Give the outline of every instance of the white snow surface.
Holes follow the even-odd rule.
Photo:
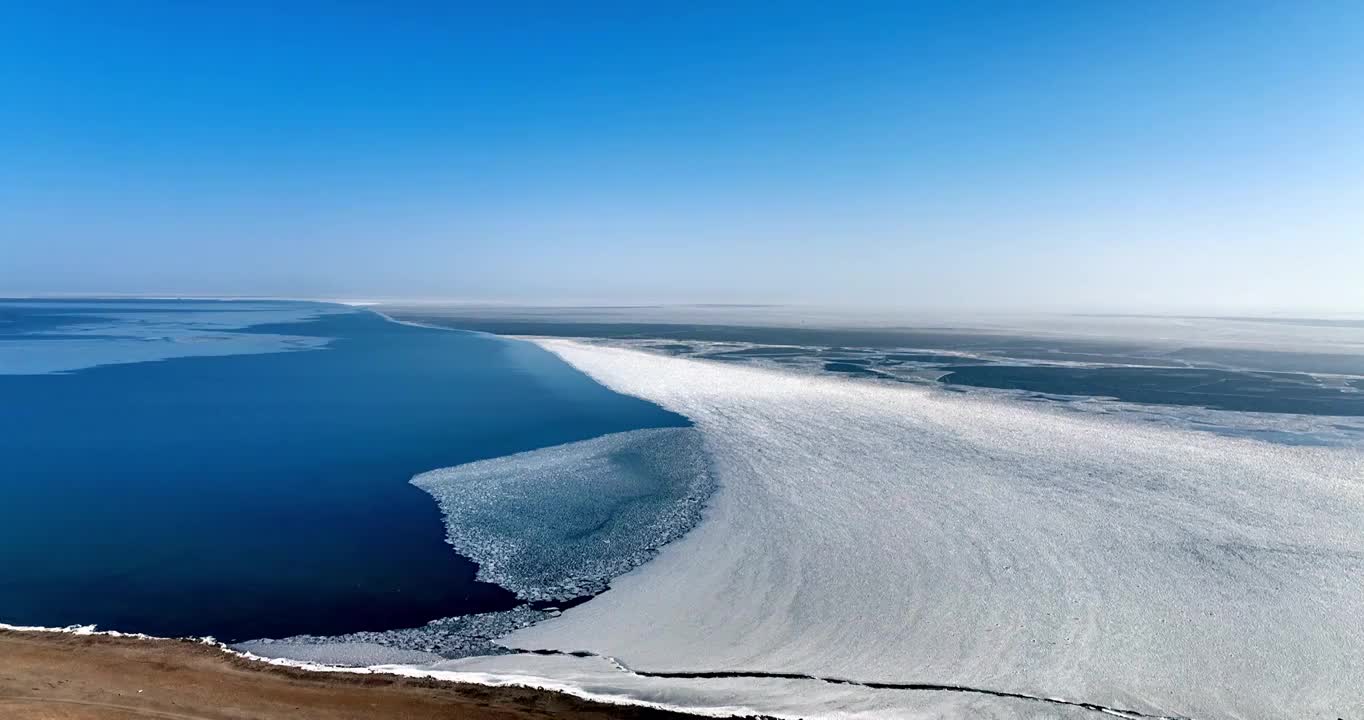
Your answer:
[[[1298,447],[1233,438],[1111,417],[1065,413],[1009,400],[919,387],[793,374],[562,340],[537,342],[612,389],[658,403],[696,422],[720,485],[700,526],[592,601],[502,639],[508,647],[598,652],[637,670],[791,672],[864,681],[939,683],[1073,700],[1153,714],[1209,718],[1364,717],[1364,454],[1357,448]],[[748,679],[660,680],[625,673],[598,658],[506,656],[456,661],[443,669],[531,678],[587,694],[697,708],[734,708],[801,716],[1053,716],[1087,711],[1011,699],[943,692],[882,691],[803,680]]]

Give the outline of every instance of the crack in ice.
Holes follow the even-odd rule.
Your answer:
[[[621,672],[641,677],[668,679],[718,679],[741,678],[812,681],[836,685],[848,685],[877,690],[894,690],[962,693],[1023,700],[1074,707],[1124,718],[1158,720],[1193,720],[1184,715],[1158,715],[1082,701],[1010,691],[942,683],[865,681],[852,679],[791,672],[730,670],[726,671],[652,671],[633,668],[617,658],[588,651],[565,651],[561,650],[514,648],[517,653],[542,656],[556,656],[604,660]]]

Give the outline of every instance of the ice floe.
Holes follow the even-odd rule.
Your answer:
[[[683,427],[638,430],[432,471],[418,476],[411,482],[435,497],[445,517],[449,542],[462,554],[480,563],[479,578],[508,588],[525,600],[566,600],[603,591],[611,579],[645,562],[662,546],[679,537],[697,523],[714,486],[697,430]]]

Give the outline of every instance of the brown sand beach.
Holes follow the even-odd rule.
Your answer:
[[[591,702],[560,693],[520,687],[498,688],[377,674],[321,673],[270,665],[233,656],[209,645],[185,641],[0,630],[0,718],[7,720],[403,720],[481,718],[513,720],[555,718],[694,720],[695,716],[649,708]]]

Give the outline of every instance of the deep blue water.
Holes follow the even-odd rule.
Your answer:
[[[104,365],[45,374],[8,374],[0,359],[0,623],[55,626],[79,623],[163,635],[213,635],[225,640],[411,627],[439,617],[508,608],[518,603],[507,590],[473,580],[476,566],[451,550],[436,503],[407,481],[418,472],[632,429],[686,425],[685,419],[645,402],[612,393],[535,346],[480,334],[400,325],[365,311],[281,303],[263,304],[289,320],[221,330],[180,329],[170,341],[158,329],[145,342],[240,342],[240,335],[257,335],[266,344],[246,342],[240,354],[180,357],[125,363],[99,355],[99,337],[127,338],[120,327],[190,309],[200,321],[216,312],[242,315],[233,303],[64,304],[8,303],[0,309],[0,343],[81,342],[57,354],[93,352]],[[87,327],[93,314],[106,329]]]

